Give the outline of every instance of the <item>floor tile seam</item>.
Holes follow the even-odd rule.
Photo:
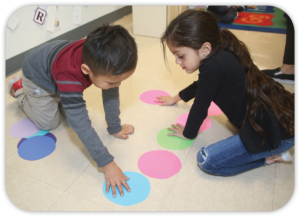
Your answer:
[[[59,187],[49,183],[43,181],[37,178],[23,172],[18,170],[18,169],[13,168],[13,167],[5,165],[11,169],[16,171],[24,175],[26,175],[26,176],[36,180],[37,181],[38,181],[45,184],[56,188],[65,192],[66,190],[63,189]]]
[[[78,181],[78,179],[87,169],[92,163],[90,160],[90,162],[86,167],[77,177],[78,178],[75,178],[73,182],[68,186],[68,189],[67,187],[65,191],[67,192],[67,191],[74,183],[74,181],[75,183],[77,179]]]
[[[29,175],[21,172],[15,169],[10,167],[11,166],[6,166],[9,167],[11,169],[24,175],[34,179],[49,186],[55,187],[56,188],[62,191],[62,193],[55,202],[54,201],[52,205],[50,205],[50,207],[45,211],[49,211],[49,208],[50,210],[52,206],[57,202],[59,198],[61,198],[64,193],[66,193],[66,191],[62,189],[57,187],[58,186],[54,186],[48,183],[46,183],[40,180],[36,179],[36,178]]]
[[[69,192],[66,191],[66,193],[70,194],[79,198],[87,201],[91,203],[102,207],[107,209],[111,211],[115,211],[113,210],[112,209],[105,206],[102,205],[104,204],[100,204],[96,203],[95,202],[83,197],[82,197],[79,195]]]
[[[287,186],[280,184],[276,184],[276,183],[273,185],[278,186],[291,190],[295,190],[295,187],[285,187]]]
[[[176,178],[174,180],[174,182],[173,182],[171,187],[167,194],[163,203],[160,209],[159,210],[161,213],[162,211],[162,209],[167,199],[175,184],[177,180],[180,173],[181,170],[182,172],[182,167],[179,172],[177,174]]]
[[[274,211],[274,201],[275,193],[275,189],[276,185],[275,187],[276,181],[275,182],[276,176],[277,164],[275,164],[274,180],[273,194],[272,203],[272,211]]]
[[[47,211],[47,212],[51,212],[49,211],[58,201],[66,192],[66,191],[61,195],[59,196],[55,202],[51,205]]]
[[[140,149],[141,150],[145,151],[145,153],[147,153],[151,151],[162,151],[160,150],[162,149],[154,149],[148,150],[150,149],[140,148],[140,147],[128,144],[128,146],[129,146]],[[180,160],[185,162],[186,160],[179,157],[175,154]],[[166,150],[162,150],[163,151],[168,151],[172,149],[168,149]]]
[[[137,108],[136,113],[135,111],[133,115],[132,113],[132,115],[128,120],[128,124],[132,118],[136,115],[137,115],[140,110],[141,110],[144,105],[142,104],[141,103],[138,107],[138,110]]]
[[[173,149],[160,150],[162,149],[150,149],[140,148],[140,147],[129,144],[128,143],[129,146],[140,149],[146,151],[146,153],[152,151],[168,151]],[[179,157],[175,154],[181,161],[187,161],[184,159]]]
[[[194,144],[195,140],[190,147],[188,148],[190,148],[184,160],[187,161],[187,156],[188,158],[189,154],[194,146]]]
[[[255,176],[248,175],[244,174],[236,174],[247,178],[255,179],[255,180],[270,184],[274,185],[276,184],[268,181],[260,180],[256,178],[255,177]]]
[[[18,154],[16,153],[12,154],[8,159],[5,159],[5,166],[7,162],[7,161],[16,155]],[[6,150],[5,153],[6,155]]]
[[[275,175],[274,180],[274,185],[276,186],[280,186],[294,191],[295,189],[295,176],[294,179],[294,187],[288,187],[284,185],[278,184],[276,184],[276,179],[277,165],[279,164],[275,164],[275,170],[274,177]],[[295,175],[295,169],[294,167],[294,172],[293,172]]]

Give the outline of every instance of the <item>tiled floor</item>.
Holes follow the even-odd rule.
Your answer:
[[[201,146],[206,146],[235,134],[237,130],[233,127],[224,114],[210,118],[213,124],[210,130],[200,133],[190,148],[178,151],[169,150],[178,156],[182,163],[182,167],[179,173],[169,179],[161,180],[148,177],[151,185],[151,191],[147,199],[141,203],[131,206],[121,206],[113,203],[106,199],[102,192],[102,186],[105,180],[102,169],[98,169],[76,134],[64,119],[57,129],[51,131],[57,138],[56,150],[50,155],[38,161],[27,161],[20,158],[17,152],[17,145],[20,139],[14,138],[9,134],[9,130],[13,123],[27,116],[18,105],[17,101],[6,93],[6,191],[11,201],[21,209],[31,211],[270,211],[279,209],[288,202],[294,192],[294,164],[278,163],[260,168],[232,177],[217,177],[203,173],[196,164],[196,154]],[[159,131],[173,124],[178,116],[189,111],[192,102],[186,103],[181,102],[169,107],[162,107],[145,104],[139,100],[139,96],[142,92],[153,89],[161,89],[173,95],[197,79],[197,73],[187,75],[175,64],[174,57],[169,53],[167,54],[171,71],[168,71],[165,65],[159,39],[133,35],[138,45],[139,59],[136,71],[128,80],[124,81],[120,88],[121,102],[121,115],[122,123],[129,123],[135,126],[135,133],[127,140],[117,139],[107,133],[101,96],[101,90],[93,86],[85,91],[84,95],[92,124],[122,170],[140,172],[137,165],[137,161],[141,155],[151,150],[164,150],[156,141],[156,136]],[[244,41],[249,47],[255,62],[261,69],[277,67],[281,64],[286,35],[233,30],[239,39]],[[131,15],[117,22],[133,33],[132,19]],[[294,92],[294,85],[284,85],[289,91]],[[12,76],[6,78],[6,90],[8,83]]]

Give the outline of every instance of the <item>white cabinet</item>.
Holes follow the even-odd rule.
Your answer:
[[[175,18],[178,14],[187,9],[187,6],[132,6],[133,22],[133,33],[137,35],[152,37],[156,37],[160,38],[166,29],[167,26],[170,21]]]

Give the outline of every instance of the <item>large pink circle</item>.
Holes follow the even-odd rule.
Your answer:
[[[181,167],[181,162],[178,157],[174,154],[168,151],[164,150],[156,150],[145,153],[141,156],[140,157],[138,161],[138,166],[141,172],[146,175],[153,178],[160,179],[166,179],[176,174],[180,171]]]
[[[166,92],[161,90],[150,90],[145,92],[140,95],[140,100],[144,102],[149,104],[158,105],[162,103],[163,102],[154,102],[155,100],[159,100],[155,97],[164,96],[169,96],[171,95]]]
[[[212,101],[210,106],[208,110],[208,116],[216,116],[224,113],[223,112],[213,101]]]
[[[208,117],[206,118],[205,118],[199,130],[199,132],[202,132],[207,130],[210,129],[211,125],[211,121]],[[188,118],[189,113],[185,113],[181,115],[176,119],[176,123],[178,123],[184,126],[185,126]]]
[[[31,136],[35,134],[40,131],[35,125],[29,118],[24,118],[26,119],[22,119],[13,124],[11,128],[10,129],[10,134],[14,137],[19,138],[23,138]]]

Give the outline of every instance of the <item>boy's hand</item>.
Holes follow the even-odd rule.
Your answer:
[[[176,136],[182,138],[186,140],[190,140],[188,139],[187,138],[183,136],[184,126],[180,124],[175,124],[177,125],[172,124],[172,127],[174,128],[169,128],[167,129],[173,131],[176,133],[170,133],[166,135]]]
[[[135,133],[134,132],[134,127],[131,125],[127,124],[123,124],[122,126],[122,130],[119,132],[111,135],[113,135],[117,138],[126,139],[130,138],[126,135],[131,134]]]
[[[108,164],[102,167],[104,171],[105,175],[106,185],[106,193],[109,193],[109,188],[111,185],[112,189],[113,197],[116,197],[116,188],[117,186],[121,196],[125,195],[124,194],[122,186],[123,185],[129,193],[131,191],[126,181],[127,180],[129,180],[129,177],[127,177],[123,174],[122,170],[118,167],[114,161],[113,161]]]
[[[177,101],[175,101],[173,97],[169,96],[158,96],[160,97],[155,97],[159,100],[154,100],[154,102],[163,102],[159,105],[162,106],[167,106],[175,104]]]

